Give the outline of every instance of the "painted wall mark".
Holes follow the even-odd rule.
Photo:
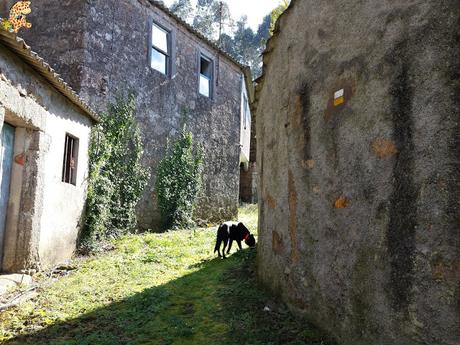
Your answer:
[[[337,82],[330,92],[329,97],[326,108],[325,115],[326,120],[331,120],[332,116],[342,111],[354,95],[356,92],[356,82],[352,81],[346,81],[342,80]]]
[[[336,107],[344,103],[345,102],[344,93],[344,89],[342,88],[334,93],[334,101],[333,103],[335,107]]]

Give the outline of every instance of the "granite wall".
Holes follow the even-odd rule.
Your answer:
[[[334,0],[328,1],[292,0],[264,54],[264,75],[257,88],[257,161],[260,179],[259,192],[260,210],[258,260],[258,274],[262,282],[291,306],[334,336],[339,344],[362,345],[460,344],[460,219],[459,215],[460,147],[460,2],[452,0]]]
[[[22,33],[28,43],[51,63],[95,110],[104,111],[107,103],[116,95],[132,90],[137,94],[137,116],[141,130],[144,147],[143,163],[152,169],[152,177],[139,208],[139,224],[142,229],[156,228],[159,220],[154,187],[157,164],[164,154],[167,140],[175,138],[184,124],[193,132],[196,141],[204,145],[205,153],[204,188],[197,210],[197,217],[209,221],[216,221],[235,218],[237,214],[239,185],[239,173],[241,93],[243,74],[241,67],[220,53],[149,1],[145,0],[102,0],[72,1],[44,0],[32,3],[33,13],[29,16],[35,27]],[[173,46],[172,52],[173,66],[171,75],[165,76],[150,67],[149,57],[151,24],[153,20],[171,30]],[[198,94],[199,62],[200,51],[214,59],[216,81],[215,92],[212,100]]]

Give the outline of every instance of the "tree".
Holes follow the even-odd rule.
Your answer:
[[[171,12],[172,12],[180,17],[187,22],[189,22],[193,19],[194,15],[194,10],[190,0],[176,0],[171,6],[170,8]]]
[[[256,35],[256,39],[259,44],[265,44],[268,39],[270,36],[271,15],[272,14],[269,14],[264,17],[262,22],[259,26]]]
[[[254,32],[248,25],[246,16],[241,17],[235,24],[230,12],[228,5],[225,1],[211,0],[198,0],[196,11],[190,8],[190,0],[178,0],[171,6],[171,10],[176,14],[185,13],[181,16],[193,22],[193,27],[202,33],[211,40],[217,41],[220,47],[239,61],[244,64],[250,66],[254,77],[257,78],[261,73],[262,61],[261,54],[265,47],[265,44],[270,35],[269,30],[272,18],[270,13],[264,17],[263,21],[259,26],[257,32]]]
[[[193,27],[211,40],[219,41],[221,34],[231,30],[233,26],[233,21],[228,4],[224,1],[210,0],[198,0],[194,19],[193,20]]]
[[[282,2],[272,11],[271,16],[271,20],[270,29],[269,31],[272,36],[276,27],[276,23],[278,19],[284,11],[288,8],[290,4],[290,0],[282,0]]]

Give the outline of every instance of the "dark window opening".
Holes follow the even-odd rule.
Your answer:
[[[63,165],[62,182],[71,184],[76,185],[77,170],[78,156],[78,152],[79,140],[76,138],[66,133],[65,143]]]
[[[150,63],[152,68],[160,72],[166,76],[169,72],[170,48],[170,34],[171,33],[154,23],[152,25],[152,38],[151,59]]]
[[[207,97],[211,97],[212,93],[213,77],[213,61],[202,56],[200,58],[200,78],[199,91],[202,95]]]

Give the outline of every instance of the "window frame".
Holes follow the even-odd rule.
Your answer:
[[[162,75],[167,77],[171,77],[175,73],[174,68],[175,50],[173,49],[175,40],[175,31],[170,27],[161,22],[155,18],[150,18],[149,20],[148,51],[148,62],[150,69],[154,70]],[[163,31],[168,35],[166,36],[167,42],[167,52],[153,44],[153,30],[154,26]],[[158,70],[152,66],[152,50],[155,49],[159,53],[165,56],[166,60],[165,66],[166,74]]]
[[[76,186],[77,182],[78,165],[79,147],[79,138],[67,132],[65,135],[64,147],[63,162],[62,173],[62,177],[61,181],[64,183],[69,184]],[[68,143],[71,139],[71,148],[72,152],[70,154],[70,158],[68,153],[69,147]],[[72,168],[70,161],[67,158],[73,159],[74,163]]]
[[[216,73],[215,68],[216,68],[215,59],[211,57],[211,55],[204,52],[200,50],[198,54],[198,94],[203,97],[209,98],[210,99],[214,99],[215,85],[215,77]],[[211,78],[209,81],[209,96],[205,95],[200,92],[201,80],[201,76],[208,78],[206,75],[201,74],[201,59],[207,60],[207,61],[211,63]]]

